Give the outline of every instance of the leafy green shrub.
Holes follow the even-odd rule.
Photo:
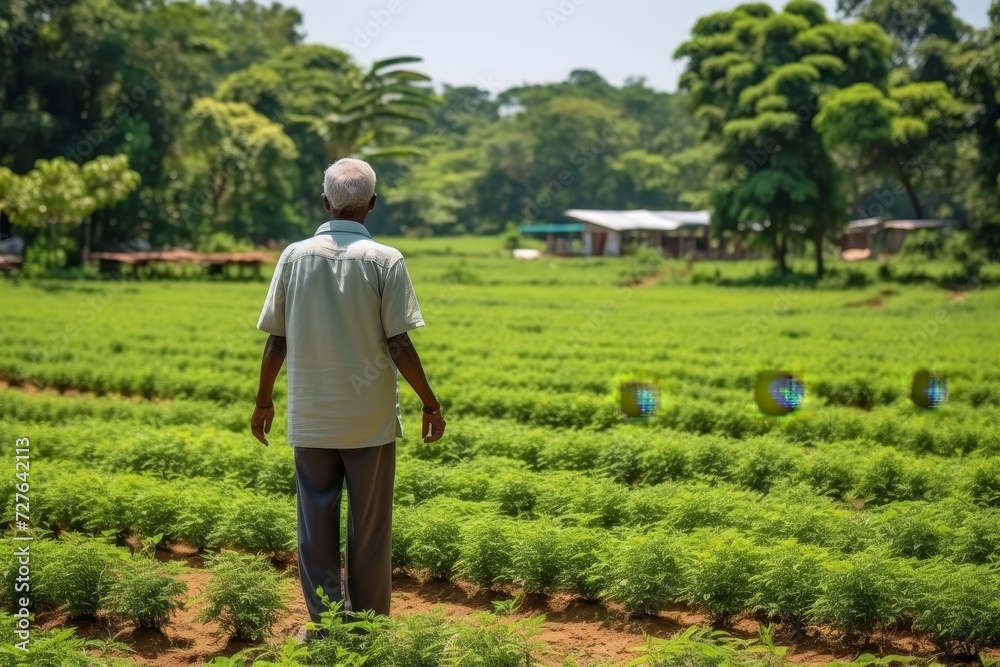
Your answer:
[[[618,284],[623,286],[632,285],[640,282],[645,278],[656,275],[663,266],[664,260],[662,251],[645,244],[638,244],[622,269]]]
[[[754,590],[751,579],[760,572],[762,551],[753,541],[737,533],[728,531],[720,533],[699,531],[686,541],[689,551],[685,558],[683,599],[690,604],[706,611],[720,624],[727,624],[733,616],[751,607]]]
[[[239,547],[246,550],[270,553],[293,550],[296,544],[296,510],[291,502],[283,498],[253,495],[235,503],[230,507],[208,539],[210,544]]]
[[[368,631],[362,642],[365,665],[373,667],[439,667],[447,643],[455,632],[454,625],[442,616],[435,614],[420,614],[378,619],[360,627]],[[342,659],[338,661],[316,661],[320,664],[344,664]],[[313,661],[320,657],[312,650]]]
[[[947,659],[959,653],[974,657],[983,648],[1000,645],[1000,571],[995,567],[967,565],[954,565],[946,561],[940,561],[916,569],[913,598],[914,628],[932,633],[932,641],[945,652]]]
[[[917,230],[907,236],[899,252],[900,258],[911,259],[933,260],[942,255],[945,245],[943,236],[935,230]]]
[[[795,466],[795,461],[790,454],[775,447],[769,442],[749,448],[745,458],[737,465],[734,472],[733,481],[747,488],[761,492],[767,492],[776,481],[787,476]]]
[[[1000,551],[1000,510],[991,508],[971,513],[965,517],[960,527],[956,530],[953,538],[950,542],[950,555],[956,562],[983,564],[990,562]]]
[[[512,622],[491,614],[481,613],[474,615],[470,623],[459,625],[453,635],[447,640],[440,664],[452,667],[533,667],[538,664],[536,654],[540,646],[535,637],[541,632],[542,616]]]
[[[24,665],[35,667],[104,667],[110,664],[115,666],[119,662],[110,660],[105,655],[112,652],[134,652],[131,647],[115,640],[86,640],[76,636],[76,627],[46,629],[32,628],[28,655],[13,645],[22,639],[15,634],[16,620],[12,615],[0,611],[0,667],[12,667]]]
[[[968,490],[972,497],[981,504],[993,507],[1000,507],[1000,457],[991,457],[984,460],[977,461],[975,466],[971,466],[972,470],[968,480]]]
[[[856,464],[848,457],[839,452],[824,451],[813,456],[801,470],[800,475],[802,479],[808,483],[820,494],[836,497],[842,496],[857,484],[858,478]]]
[[[647,448],[644,443],[640,442],[625,435],[626,431],[622,429],[617,432],[615,440],[601,452],[597,465],[606,475],[616,482],[624,484],[631,484],[639,481],[643,473],[642,457]]]
[[[881,515],[878,535],[886,544],[892,555],[906,558],[927,559],[940,553],[951,531],[932,515],[932,507],[925,503],[894,503]]]
[[[396,503],[415,505],[441,494],[446,484],[445,480],[446,474],[439,465],[435,465],[421,461],[413,460],[408,462],[397,471],[394,489],[394,496]]]
[[[650,486],[668,481],[675,481],[685,479],[690,476],[690,457],[688,449],[685,445],[675,442],[664,442],[652,447],[648,448],[640,454],[640,468],[642,472],[641,482]]]
[[[3,609],[13,612],[20,608],[19,601],[25,594],[24,586],[26,582],[17,580],[23,574],[19,558],[14,556],[19,545],[10,538],[5,538],[2,543],[8,556],[0,564],[0,603]],[[40,573],[63,546],[57,539],[42,539],[44,534],[40,531],[34,531],[33,540],[30,545],[30,561],[28,567],[30,571]],[[46,587],[44,578],[35,577],[27,583],[30,587],[29,596],[32,611],[37,612],[54,607],[57,603],[51,599]]]
[[[68,534],[60,541],[60,545],[37,576],[39,585],[49,599],[59,606],[71,619],[93,615],[98,611],[114,580],[114,570],[128,558],[128,551],[99,541]]]
[[[187,590],[187,585],[170,575],[178,573],[178,568],[165,565],[154,560],[143,557],[133,559],[116,569],[116,577],[108,587],[107,593],[102,601],[102,606],[118,618],[133,623],[138,627],[158,629],[166,625],[174,611],[183,607],[183,596]]]
[[[565,559],[567,555],[560,530],[554,525],[546,521],[521,522],[514,537],[513,573],[516,580],[521,582],[526,593],[550,594],[556,590],[564,579],[564,574],[569,564]]]
[[[460,557],[460,546],[462,539],[460,525],[453,515],[446,510],[436,508],[414,512],[406,539],[409,546],[407,552],[410,561],[415,568],[425,571],[428,576],[445,579],[450,578]]]
[[[884,551],[869,550],[852,555],[844,561],[830,561],[823,565],[822,593],[812,609],[811,616],[814,620],[828,624],[852,637],[867,637],[879,627],[897,620],[903,612],[903,604],[910,582],[911,573],[905,562],[892,557]]]
[[[198,621],[216,621],[223,632],[253,642],[260,642],[268,636],[271,628],[287,609],[284,604],[284,578],[263,556],[239,553],[231,551],[220,551],[205,558],[213,577],[206,585],[204,594],[207,604],[197,615]]]
[[[759,572],[751,577],[751,585],[754,591],[751,601],[754,608],[764,612],[768,617],[800,627],[804,626],[811,610],[821,594],[821,566],[830,556],[825,549],[809,545],[804,545],[792,540],[787,540],[768,548]]]
[[[603,553],[599,573],[604,584],[602,595],[607,600],[623,604],[627,610],[634,614],[647,614],[654,615],[668,603],[678,596],[682,580],[681,560],[682,554],[679,537],[672,533],[659,531],[646,534],[632,535],[619,544],[612,545],[609,552]]]
[[[696,477],[717,480],[728,480],[737,463],[737,451],[732,447],[727,447],[714,440],[694,446],[691,457],[691,469]]]
[[[464,259],[459,262],[448,267],[441,275],[441,281],[461,285],[479,285],[483,283],[482,279],[476,271]]]
[[[775,645],[767,627],[761,628],[761,640],[741,640],[725,632],[697,626],[693,626],[670,638],[646,637],[644,652],[627,666],[666,667],[763,667],[767,665],[775,666],[785,664],[786,647]]]
[[[600,552],[610,537],[592,529],[579,527],[571,527],[562,530],[560,536],[561,562],[565,564],[560,587],[575,592],[586,600],[593,601],[599,598],[601,586],[600,567]]]
[[[503,475],[496,479],[489,498],[498,504],[498,509],[501,513],[511,516],[530,515],[534,509],[538,499],[538,491],[530,477],[522,474],[512,473]]]
[[[509,520],[492,516],[486,516],[473,521],[463,528],[459,550],[460,557],[455,566],[456,574],[481,586],[488,588],[501,581],[510,580],[514,546],[514,535],[521,525],[521,521],[516,526]]]
[[[856,492],[869,502],[878,504],[902,500],[924,500],[931,484],[929,471],[920,467],[893,450],[887,450],[873,457],[861,475]]]

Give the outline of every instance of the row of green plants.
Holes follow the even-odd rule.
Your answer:
[[[61,539],[47,539],[39,531],[30,545],[30,590],[25,591],[17,560],[10,558],[0,570],[0,595],[4,610],[13,611],[19,607],[18,600],[25,595],[31,600],[31,612],[55,611],[65,614],[68,619],[93,618],[101,611],[119,624],[131,624],[138,628],[162,628],[182,605],[187,593],[187,585],[178,578],[182,569],[177,563],[161,562],[153,558],[148,549],[133,553],[127,549],[117,547],[105,540],[86,537],[73,533],[65,533]],[[16,543],[8,537],[2,541],[12,551]]]
[[[799,631],[818,622],[841,632],[848,641],[864,641],[877,631],[904,626],[925,634],[949,659],[1000,645],[1000,569],[995,565],[957,564],[941,558],[923,562],[897,557],[881,549],[867,549],[842,558],[825,549],[789,540],[763,546],[735,530],[701,530],[686,534],[659,529],[616,536],[538,522],[526,525],[498,517],[470,516],[461,527],[438,518],[417,526],[407,515],[397,518],[395,557],[414,570],[430,577],[460,576],[487,588],[512,582],[531,595],[570,590],[587,599],[614,602],[633,614],[651,615],[679,603],[707,614],[718,625],[725,626],[745,612]],[[161,629],[184,603],[186,587],[178,578],[181,568],[95,540],[68,534],[57,540],[39,539],[34,543],[32,585],[33,612],[58,611],[72,620],[107,613],[119,622]],[[286,609],[287,580],[261,556],[222,550],[206,558],[212,576],[199,597],[199,620],[216,622],[222,633],[254,642],[263,642]],[[365,618],[360,635],[338,626],[344,619],[333,610],[323,618],[329,658],[380,653],[363,638],[396,619]],[[5,608],[12,609],[16,600],[16,565],[0,570],[0,597]],[[431,635],[424,651],[438,644]]]
[[[992,454],[999,451],[1000,430],[982,419],[982,410],[923,416],[919,431],[898,422],[899,413],[888,409],[865,414],[865,420],[851,420],[852,413],[804,415],[779,422],[780,427],[765,435],[739,440],[660,428],[619,426],[605,430],[556,430],[517,424],[510,420],[461,419],[454,422],[448,439],[430,447],[408,438],[400,446],[422,459],[445,462],[487,455],[523,460],[534,470],[563,470],[599,471],[620,482],[649,484],[693,478],[717,478],[761,491],[782,478],[811,482],[820,492],[838,494],[853,492],[872,502],[935,498],[967,491],[979,503],[994,504],[1000,487],[993,458],[958,458],[966,454]],[[283,447],[260,448],[246,436],[246,409],[239,406],[220,407],[191,401],[174,401],[159,405],[107,399],[65,399],[53,396],[1,392],[0,408],[7,418],[0,428],[0,435],[9,439],[31,434],[40,454],[107,462],[113,469],[146,471],[169,475],[220,477],[229,472],[253,486],[289,492],[293,489],[290,453]],[[280,420],[272,435],[280,446],[283,425]],[[923,456],[932,452],[949,459]]]
[[[990,629],[1000,608],[969,606],[975,601],[1000,600],[994,558],[1000,550],[997,510],[975,510],[950,502],[890,506],[878,512],[852,512],[810,502],[807,488],[773,493],[761,500],[742,490],[703,484],[685,490],[648,487],[617,525],[619,509],[601,510],[602,488],[581,490],[590,497],[590,508],[559,505],[560,500],[573,502],[574,488],[553,478],[551,516],[531,520],[519,496],[477,502],[437,496],[418,505],[397,507],[393,523],[395,564],[432,577],[468,579],[482,586],[517,583],[530,592],[570,591],[582,597],[621,603],[632,612],[651,613],[674,601],[702,608],[723,622],[739,613],[767,607],[770,615],[790,623],[820,622],[859,635],[904,619],[943,618],[961,628],[940,641],[962,641],[964,646],[994,645]],[[163,532],[159,537],[270,552],[293,546],[295,522],[292,501],[249,493],[235,494],[226,485],[157,480],[131,475],[88,474],[75,470],[57,475],[42,473],[45,491],[38,498],[41,525],[66,517],[92,531],[150,534],[154,525]],[[766,598],[765,573],[757,565],[784,553],[785,579],[776,598]],[[903,601],[891,609],[865,596],[878,589],[869,579],[853,579],[857,563],[868,563],[864,572],[888,576],[886,599]],[[808,601],[808,608],[778,599],[786,593]],[[915,619],[916,627],[939,633],[943,631]],[[932,581],[941,585],[932,595],[923,592]],[[607,507],[618,508],[617,499],[605,497]],[[812,580],[804,576],[811,568],[819,573]]]
[[[569,590],[586,599],[616,603],[635,614],[650,615],[678,603],[706,613],[718,624],[729,624],[735,616],[749,612],[800,630],[812,622],[828,625],[852,640],[866,639],[879,630],[908,625],[924,633],[948,655],[974,655],[984,648],[1000,645],[1000,571],[995,564],[960,564],[941,558],[922,561],[899,557],[883,547],[871,547],[846,555],[791,539],[762,545],[740,530],[700,529],[687,534],[661,528],[619,534],[558,525],[549,521],[519,522],[493,516],[465,516],[460,527],[446,518],[462,511],[447,507],[447,511],[424,510],[396,515],[394,530],[394,559],[431,577],[457,576],[487,587],[514,582],[530,593],[546,594]]]
[[[155,350],[119,359],[105,353],[89,354],[80,360],[79,353],[63,352],[51,359],[29,348],[9,351],[17,356],[5,362],[0,358],[0,378],[16,385],[28,383],[61,391],[75,389],[100,395],[113,394],[151,398],[186,398],[230,403],[248,400],[255,390],[254,380],[245,373],[257,363],[258,349],[235,357],[207,346],[199,353],[185,353],[184,349]],[[609,381],[617,369],[605,374],[587,367],[570,374],[566,372],[567,359],[526,364],[521,356],[498,360],[500,371],[469,370],[468,377],[442,378],[443,395],[459,397],[465,389],[491,389],[485,395],[497,394],[487,411],[497,412],[506,393],[530,391],[533,402],[547,396],[574,404],[577,409],[561,416],[542,411],[528,414],[534,420],[561,426],[601,425],[602,417],[588,419],[576,414],[608,402]],[[691,369],[702,361],[696,358],[654,364],[636,362],[653,368],[662,381],[664,396],[689,399],[697,397],[715,402],[743,405],[750,396],[758,363],[719,378],[709,373],[693,373]],[[883,376],[818,377],[807,385],[808,398],[817,406],[836,405],[863,409],[909,402],[907,381],[894,369],[886,368]],[[950,402],[973,407],[1000,406],[998,378],[988,375],[953,382]],[[430,353],[427,365],[445,363]],[[453,407],[466,410],[466,403],[458,400]],[[159,360],[153,366],[146,360],[150,354]],[[275,396],[284,397],[284,388],[278,387]],[[117,363],[108,364],[109,357]]]
[[[923,558],[946,556],[961,562],[983,562],[1000,547],[999,508],[975,502],[965,495],[935,501],[897,501],[859,511],[819,494],[809,484],[782,482],[763,494],[717,480],[691,480],[632,488],[607,479],[572,471],[532,473],[519,461],[483,458],[444,468],[416,460],[402,460],[394,493],[398,511],[440,502],[450,503],[437,512],[444,521],[456,520],[449,514],[462,506],[478,513],[529,520],[544,519],[596,529],[637,528],[660,525],[683,531],[712,527],[739,529],[764,542],[790,538],[846,552],[868,545],[884,545],[902,555]],[[295,499],[286,493],[272,494],[242,487],[239,480],[112,473],[108,469],[81,467],[79,461],[38,461],[33,467],[32,519],[46,528],[163,536],[166,541],[183,541],[200,548],[230,545],[270,553],[295,549]],[[0,484],[0,496],[10,521],[15,490],[13,480]]]
[[[641,367],[663,379],[668,396],[689,396],[709,387],[747,392],[761,364],[789,366],[806,374],[811,396],[824,403],[863,407],[886,404],[903,397],[909,373],[926,364],[947,371],[953,381],[953,401],[973,406],[998,405],[997,373],[981,363],[976,341],[989,337],[988,315],[997,298],[992,291],[972,291],[967,301],[949,302],[941,291],[909,289],[874,297],[886,301],[886,327],[871,328],[872,308],[855,306],[859,295],[794,294],[772,291],[734,293],[678,288],[633,291],[564,289],[554,293],[510,285],[482,290],[430,283],[421,295],[432,325],[425,334],[425,356],[434,377],[446,383],[452,395],[484,385],[509,390],[532,389],[542,394],[562,394],[563,404],[581,398],[601,399],[607,381],[624,368]],[[16,381],[31,380],[48,386],[161,397],[190,397],[227,402],[252,398],[255,369],[264,337],[254,326],[263,296],[259,286],[174,284],[111,286],[55,283],[4,288],[11,315],[0,335],[0,374]],[[45,346],[33,345],[41,330],[51,339]],[[466,362],[460,366],[447,362],[456,352]],[[920,332],[926,334],[918,343],[908,340]]]
[[[770,434],[741,441],[722,437],[707,437],[669,430],[622,426],[606,431],[545,431],[500,420],[458,421],[448,440],[429,445],[403,440],[399,475],[404,489],[415,477],[424,488],[460,488],[481,457],[498,457],[510,460],[515,471],[522,462],[533,472],[574,471],[606,477],[622,485],[650,485],[711,478],[765,494],[775,484],[788,481],[806,483],[820,493],[836,498],[850,497],[878,504],[902,500],[929,500],[962,495],[984,506],[1000,505],[1000,458],[995,456],[943,457],[913,454],[860,441],[802,447]],[[240,480],[242,485],[271,493],[294,493],[294,466],[290,449],[279,442],[268,448],[261,447],[243,431],[235,433],[209,425],[167,424],[156,427],[125,420],[111,421],[86,417],[58,424],[14,419],[0,425],[0,439],[10,442],[25,433],[31,434],[34,460],[74,460],[111,471],[148,473],[168,477],[198,477]],[[536,476],[522,475],[528,486]]]

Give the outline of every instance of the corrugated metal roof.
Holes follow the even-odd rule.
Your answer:
[[[918,229],[934,229],[948,227],[957,224],[957,221],[951,220],[893,220],[883,224],[883,229],[915,230]]]
[[[849,223],[846,226],[848,230],[855,230],[866,229],[878,226],[881,222],[881,218],[877,217],[872,217],[872,218],[856,220]]]
[[[693,211],[689,212],[671,211],[629,210],[624,211],[571,209],[563,213],[567,217],[616,231],[673,231],[681,227],[690,225],[703,226],[710,224],[710,211]]]
[[[545,224],[523,225],[519,227],[519,231],[526,234],[539,233],[569,233],[584,232],[585,226],[580,223],[549,223]]]

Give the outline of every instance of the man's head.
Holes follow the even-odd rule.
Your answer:
[[[368,213],[374,208],[377,198],[375,194],[376,174],[367,162],[351,158],[344,158],[335,162],[328,167],[324,175],[324,190],[323,199],[324,209],[337,219],[350,220],[363,223]]]

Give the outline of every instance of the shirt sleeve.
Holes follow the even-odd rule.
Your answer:
[[[417,300],[414,289],[403,259],[398,259],[388,268],[382,293],[381,310],[381,316],[385,337],[389,338],[425,325]]]
[[[285,320],[286,288],[285,270],[288,251],[287,249],[281,255],[275,267],[268,292],[258,321],[257,328],[262,331],[281,337],[286,336]]]

